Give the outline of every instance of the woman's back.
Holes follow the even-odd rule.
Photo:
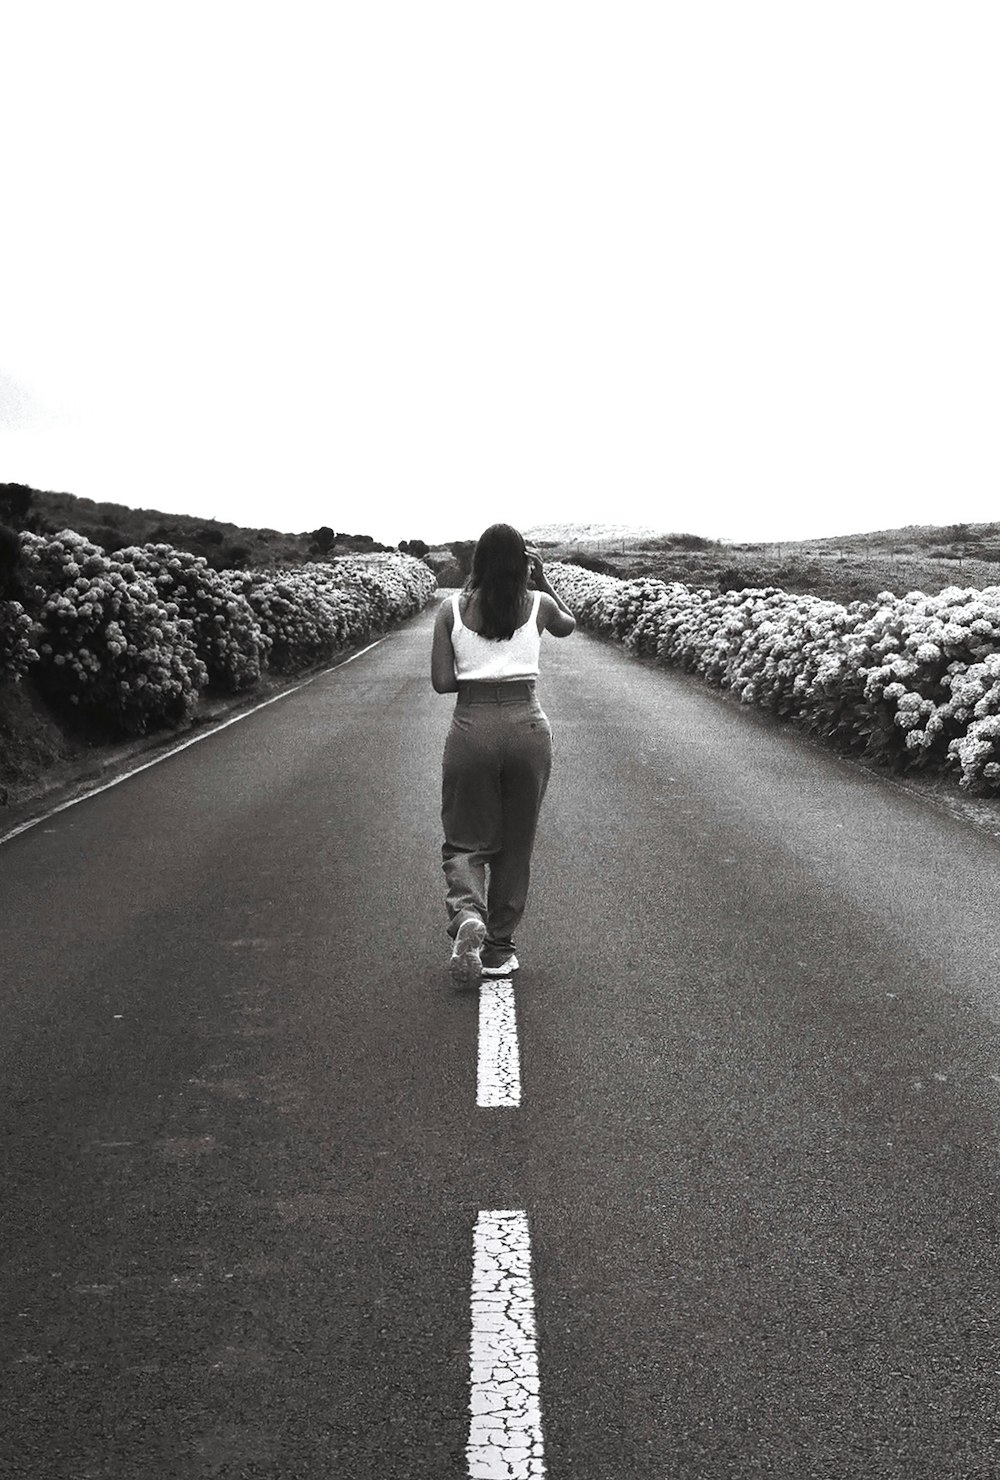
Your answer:
[[[453,618],[451,637],[456,678],[461,682],[510,680],[535,678],[539,676],[540,641],[539,614],[541,592],[528,593],[519,614],[522,620],[510,638],[487,638],[475,628],[482,614],[474,592],[458,593],[452,598]],[[468,596],[463,609],[463,594]]]
[[[463,626],[472,632],[481,635],[483,625],[481,604],[479,591],[474,588],[470,591],[463,590],[459,594],[459,608]],[[537,593],[528,590],[522,599],[518,620],[518,627],[523,626],[529,618],[533,609],[538,610],[534,598]]]

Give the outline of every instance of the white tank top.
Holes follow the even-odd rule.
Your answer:
[[[541,592],[535,590],[530,617],[509,639],[488,639],[463,625],[459,605],[459,592],[451,597],[454,616],[452,635],[456,677],[461,682],[481,680],[494,682],[538,677],[541,634],[536,624]]]

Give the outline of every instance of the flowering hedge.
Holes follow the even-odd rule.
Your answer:
[[[181,618],[178,603],[162,600],[153,578],[128,561],[110,557],[75,531],[65,530],[53,537],[22,534],[22,559],[26,585],[33,587],[38,609],[33,639],[40,656],[31,677],[51,700],[70,703],[127,733],[143,733],[152,726],[181,723],[194,709],[200,688],[207,682],[207,670],[195,651],[192,621]]]
[[[191,621],[196,651],[207,668],[209,682],[235,693],[258,684],[272,642],[261,629],[250,605],[242,595],[233,591],[221,572],[214,571],[203,557],[162,544],[150,544],[139,547],[129,547],[115,552],[115,560],[124,560],[154,583],[161,598],[176,604],[181,618]]]
[[[346,556],[330,564],[309,565],[285,572],[247,571],[216,573],[202,559],[160,543],[126,548],[109,555],[73,530],[51,536],[22,533],[19,575],[26,603],[0,602],[0,679],[18,679],[28,672],[51,702],[70,705],[120,732],[137,734],[187,720],[209,680],[233,692],[257,684],[265,666],[286,674],[318,662],[425,606],[437,584],[425,563],[407,555]]]
[[[0,683],[5,679],[18,679],[27,671],[30,664],[39,660],[39,654],[31,647],[32,620],[20,602],[3,599],[0,603]]]
[[[225,572],[231,591],[244,597],[271,646],[269,665],[275,671],[288,673],[327,659],[345,646],[363,640],[392,621],[411,615],[425,607],[437,585],[435,575],[422,561],[406,555],[378,554],[344,557],[332,563],[307,564],[292,570],[268,573],[263,571]]]
[[[720,593],[652,579],[625,581],[557,562],[547,567],[552,583],[583,625],[619,638],[629,649],[699,674],[741,698],[798,721],[839,744],[904,768],[934,766],[955,769],[961,786],[981,794],[1000,794],[1000,586],[979,589],[950,587],[936,595],[880,593],[875,603],[839,603],[768,587]]]

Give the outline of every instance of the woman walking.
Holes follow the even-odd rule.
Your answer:
[[[444,751],[442,784],[443,864],[447,887],[448,933],[453,942],[450,970],[457,983],[472,984],[482,976],[508,976],[518,968],[513,935],[524,913],[537,820],[552,766],[552,731],[535,693],[542,631],[564,638],[574,631],[576,619],[546,581],[541,558],[512,526],[500,523],[486,529],[475,546],[470,576],[462,590],[440,606],[435,623],[432,654],[432,684],[436,692],[458,695]]]

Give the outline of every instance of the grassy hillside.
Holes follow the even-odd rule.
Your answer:
[[[290,533],[268,528],[246,527],[214,519],[100,502],[66,493],[30,489],[30,502],[23,517],[15,517],[16,498],[3,499],[3,491],[20,485],[0,485],[0,523],[9,523],[41,533],[52,533],[71,527],[108,552],[129,545],[160,541],[205,557],[213,568],[222,569],[279,564],[298,564],[314,559],[320,551],[313,531]],[[390,549],[367,536],[345,533],[330,529],[338,537],[329,550],[338,554],[382,551]]]
[[[857,600],[871,601],[884,589],[902,594],[915,589],[934,594],[952,585],[979,587],[1000,584],[1000,523],[908,527],[802,541],[747,543],[712,541],[681,534],[652,539],[578,540],[571,537],[544,550],[548,559],[567,559],[626,578],[648,575],[718,590],[774,585],[793,592],[809,593],[848,604]]]

